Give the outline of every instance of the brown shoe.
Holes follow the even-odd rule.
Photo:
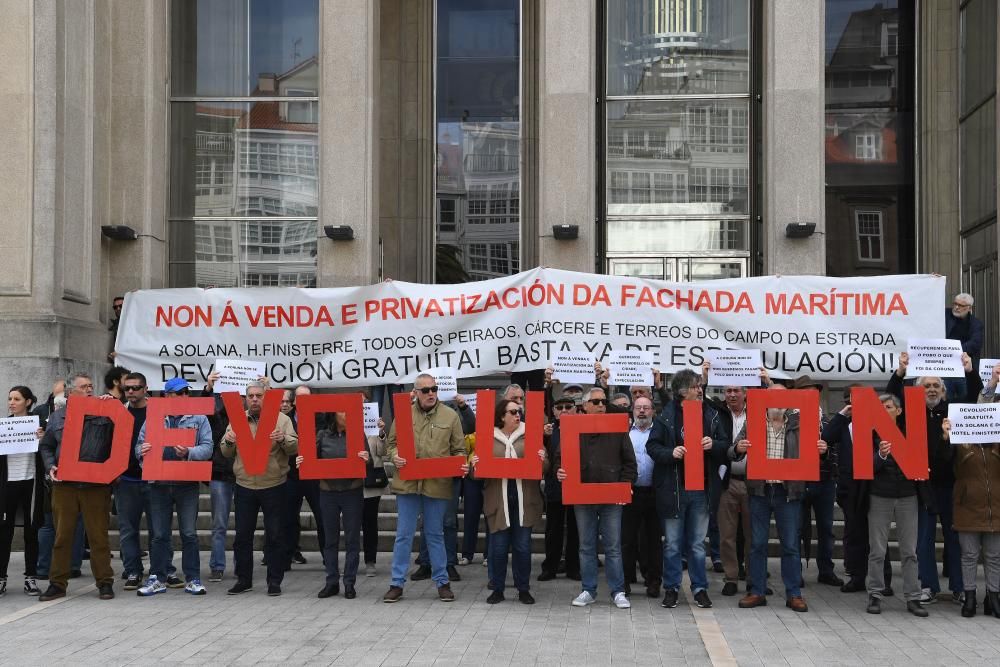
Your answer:
[[[748,594],[740,600],[738,604],[739,608],[753,608],[767,605],[767,600],[765,596],[754,595],[752,594]]]
[[[808,612],[808,606],[802,597],[797,596],[788,598],[786,602],[786,606],[796,612]]]
[[[403,594],[403,588],[395,586],[391,586],[387,592],[383,597],[383,603],[394,603],[398,601],[402,598]]]
[[[438,587],[438,591],[439,599],[445,602],[450,602],[455,600],[455,596],[451,589],[449,584],[445,584]]]

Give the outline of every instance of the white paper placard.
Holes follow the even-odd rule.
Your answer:
[[[477,406],[477,396],[476,392],[471,394],[461,394],[466,404],[473,413],[475,413]]]
[[[366,436],[378,435],[379,431],[378,425],[378,421],[380,417],[379,410],[379,404],[375,402],[364,402],[364,431]]]
[[[951,423],[950,442],[954,444],[990,444],[1000,442],[1000,404],[964,404],[950,403],[948,407],[948,417]]]
[[[1000,359],[980,359],[979,366],[979,373],[984,385],[987,385],[991,379],[994,366],[998,363],[1000,363]]]
[[[266,363],[258,361],[222,359],[216,359],[214,369],[220,376],[213,389],[214,393],[237,392],[241,395],[245,395],[247,385],[253,382],[257,382],[259,378],[266,375]]]
[[[438,399],[441,401],[448,401],[453,399],[457,394],[457,375],[454,369],[445,367],[432,368],[426,372],[435,378],[435,382],[438,387]]]
[[[595,359],[591,353],[566,352],[558,352],[551,360],[549,364],[553,367],[553,379],[563,384],[593,384],[595,380]]]
[[[639,385],[651,387],[653,383],[653,358],[651,352],[636,350],[613,350],[608,354],[609,386],[632,385]]]
[[[907,377],[933,376],[940,377],[964,377],[965,373],[962,364],[961,358],[963,353],[960,341],[948,339],[908,339],[908,350],[909,360],[907,370]]]
[[[710,364],[708,384],[714,387],[730,386],[759,387],[761,383],[760,372],[762,365],[762,356],[760,350],[710,350],[705,353],[705,358]]]
[[[0,418],[0,455],[5,455],[37,452],[39,441],[36,434],[39,427],[39,417],[34,414],[29,416]]]

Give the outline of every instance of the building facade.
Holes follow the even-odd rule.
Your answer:
[[[105,369],[112,298],[133,289],[180,287],[346,286],[393,279],[421,282],[459,282],[504,276],[537,266],[683,281],[780,273],[848,276],[933,271],[948,276],[950,292],[970,291],[988,328],[987,354],[1000,354],[997,255],[997,2],[991,0],[166,0],[0,0],[6,130],[0,152],[9,174],[0,183],[8,204],[0,238],[6,263],[0,279],[3,379],[40,388],[71,368]],[[104,226],[128,226],[136,238],[115,239],[102,232]]]

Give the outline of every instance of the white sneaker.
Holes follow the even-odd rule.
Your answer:
[[[185,592],[194,595],[206,595],[207,591],[199,579],[193,579],[185,584]]]
[[[31,596],[40,596],[41,593],[37,585],[36,579],[32,577],[26,577],[24,581],[24,594]]]
[[[584,607],[592,604],[595,602],[595,598],[587,591],[583,591],[571,602],[572,606],[580,607]]]
[[[458,559],[457,564],[460,566],[467,566],[471,564],[471,560],[463,556]]]
[[[488,562],[486,558],[484,558],[482,562],[482,566],[484,567],[488,567]]]
[[[375,577],[377,573],[376,566],[372,563],[370,563],[365,565],[365,577]]]
[[[614,595],[613,601],[616,607],[620,609],[628,609],[631,607],[630,602],[628,598],[624,592],[619,592]]]
[[[148,579],[146,584],[137,590],[137,596],[151,596],[166,592],[167,588],[164,583],[159,581],[156,575],[151,575]]]
[[[920,603],[924,605],[932,604],[937,602],[937,597],[932,592],[930,588],[923,588],[919,600]]]

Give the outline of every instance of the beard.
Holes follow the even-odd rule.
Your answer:
[[[638,417],[634,419],[634,424],[642,430],[646,430],[651,426],[652,422],[652,417]]]

